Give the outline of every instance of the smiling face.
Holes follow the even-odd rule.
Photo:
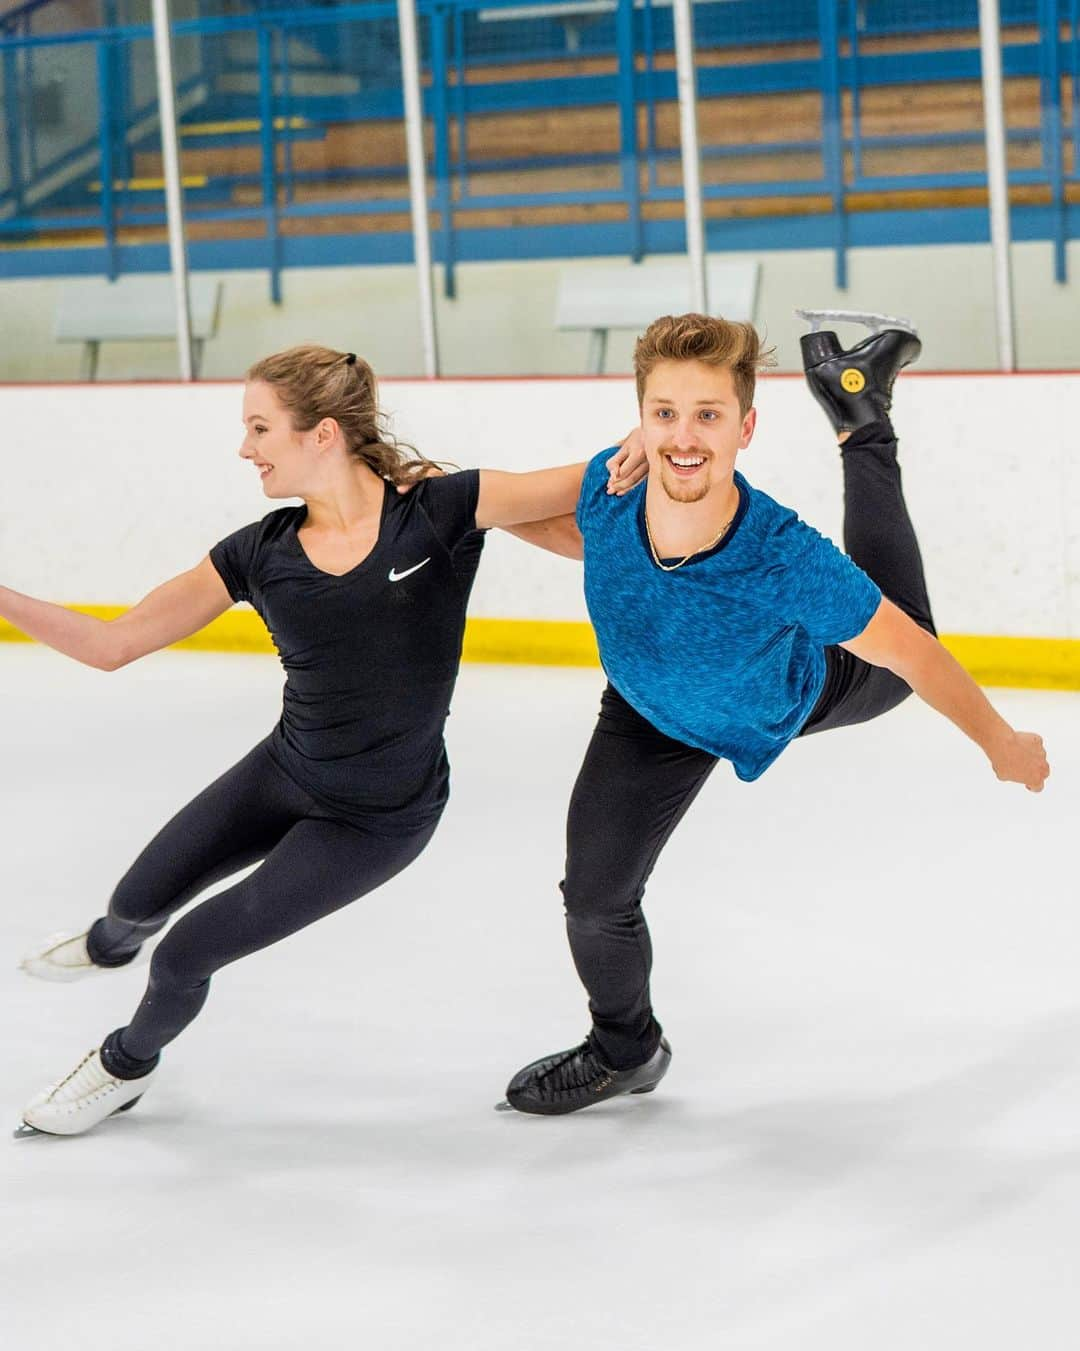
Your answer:
[[[308,432],[296,431],[288,410],[284,408],[270,384],[256,380],[246,384],[243,402],[244,439],[238,454],[253,464],[261,478],[264,494],[271,499],[304,496],[304,487],[310,480],[317,464],[318,426]]]
[[[661,360],[648,372],[642,394],[642,431],[651,474],[657,476],[667,497],[676,503],[697,503],[713,492],[726,493],[730,487],[738,451],[749,445],[757,419],[754,408],[742,414],[730,368],[694,360]]]

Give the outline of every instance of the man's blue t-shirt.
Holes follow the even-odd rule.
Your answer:
[[[718,547],[670,573],[656,567],[644,530],[645,483],[621,498],[606,493],[608,449],[595,457],[587,468],[575,518],[584,540],[585,595],[605,671],[613,687],[663,734],[731,761],[738,778],[748,781],[758,778],[803,726],[820,695],[825,677],[824,647],[852,639],[866,627],[882,599],[879,587],[830,541],[736,473],[740,504],[731,527]]]

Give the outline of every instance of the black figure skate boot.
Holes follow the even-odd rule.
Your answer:
[[[576,1048],[543,1058],[525,1067],[514,1076],[506,1091],[507,1101],[498,1105],[499,1110],[514,1109],[524,1113],[548,1115],[566,1114],[622,1094],[643,1094],[653,1091],[666,1073],[671,1060],[671,1050],[666,1038],[662,1038],[657,1050],[645,1064],[628,1070],[616,1070],[604,1064],[588,1040]]]
[[[863,312],[797,310],[797,314],[812,324],[812,331],[801,338],[803,365],[810,391],[823,407],[836,433],[849,432],[888,418],[894,379],[902,368],[917,359],[921,351],[921,343],[915,330],[906,320]],[[835,332],[819,328],[823,321],[856,322],[871,328],[871,335],[845,352]]]

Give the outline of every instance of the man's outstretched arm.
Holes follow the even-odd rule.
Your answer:
[[[1037,734],[1015,731],[996,711],[974,681],[937,639],[920,627],[889,600],[883,598],[873,618],[860,635],[840,645],[869,664],[886,667],[904,680],[926,703],[946,716],[985,751],[999,780],[1022,783],[1032,792],[1040,792],[1050,771],[1042,740]]]

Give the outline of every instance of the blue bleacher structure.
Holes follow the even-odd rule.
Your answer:
[[[694,9],[708,247],[713,249],[832,248],[841,286],[853,245],[985,241],[989,233],[979,100],[977,0],[699,0]],[[683,249],[671,0],[418,0],[435,253],[452,294],[454,265],[462,260],[619,255],[634,259]],[[299,4],[294,0],[174,0],[175,47],[189,253],[195,268],[265,267],[278,297],[282,268],[304,265],[411,261],[396,5],[392,2]],[[165,270],[167,262],[151,30],[145,0],[32,0],[0,15],[0,277]],[[1055,276],[1065,278],[1066,242],[1080,233],[1077,127],[1080,120],[1080,0],[1002,0],[1004,72],[1012,110],[1009,123],[1013,237],[1052,241]]]

